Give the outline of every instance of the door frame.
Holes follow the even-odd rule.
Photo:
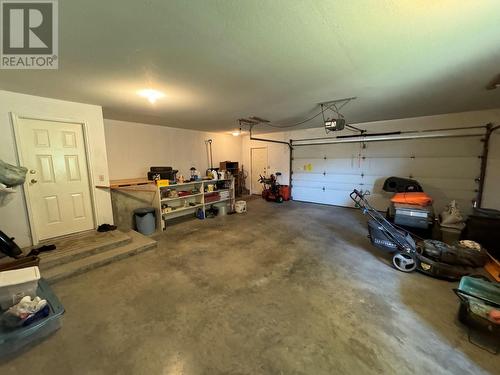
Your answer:
[[[251,177],[250,186],[250,193],[251,195],[256,194],[253,192],[252,185],[253,185],[252,182],[254,181],[253,170],[253,150],[258,149],[265,149],[266,151],[266,170],[268,169],[269,163],[269,152],[268,147],[251,147],[250,150],[250,166],[251,164],[250,171],[250,179]]]
[[[91,203],[93,227],[96,228],[98,213],[98,207],[96,203],[94,185],[95,187],[95,180],[93,172],[90,144],[88,136],[89,132],[87,122],[80,120],[57,118],[33,115],[23,115],[12,112],[10,112],[10,116],[13,129],[15,142],[15,150],[19,165],[24,165],[24,160],[21,149],[20,120],[24,119],[54,122],[62,123],[77,124],[81,126],[84,143],[84,148],[86,160],[87,172]],[[25,188],[27,182],[26,180],[22,187],[26,211],[27,213],[33,247],[40,242],[35,224],[33,212],[31,205],[31,199],[29,193],[29,189]]]

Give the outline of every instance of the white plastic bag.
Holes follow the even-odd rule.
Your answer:
[[[1,183],[9,187],[21,185],[25,183],[26,174],[28,170],[24,167],[20,167],[13,165],[7,163],[1,160],[0,161],[0,183]]]
[[[450,202],[450,203],[440,215],[440,225],[443,227],[461,230],[463,230],[465,226],[464,218],[458,207],[458,206],[455,200]]]
[[[1,183],[0,184],[0,207],[5,205],[11,201],[14,195],[12,194],[16,192],[13,188],[10,188],[5,185]]]

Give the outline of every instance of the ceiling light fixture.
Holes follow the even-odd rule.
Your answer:
[[[237,130],[230,133],[234,136],[239,136],[243,133],[242,132],[241,128]]]
[[[144,89],[139,91],[138,90],[138,95],[145,98],[152,104],[153,104],[159,99],[165,97],[165,94],[159,91],[152,89]]]

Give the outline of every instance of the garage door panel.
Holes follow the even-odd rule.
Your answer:
[[[294,157],[299,158],[321,158],[328,157],[326,158],[346,157],[346,154],[350,156],[359,154],[360,145],[356,143],[347,143],[343,144],[337,144],[335,148],[332,148],[331,145],[321,145],[313,146],[314,150],[310,146],[296,147],[294,150]]]
[[[400,157],[404,158],[413,156],[418,157],[456,157],[473,155],[478,156],[482,154],[482,143],[478,137],[476,138],[424,139],[416,140],[408,140],[385,142],[378,142],[366,143],[365,155],[369,157],[375,156],[388,157]]]
[[[335,190],[331,189],[327,190],[323,190],[319,188],[312,188],[294,187],[293,192],[293,199],[295,200],[316,203],[333,205],[340,206],[353,207],[353,203],[349,196],[353,189],[343,190]]]
[[[328,160],[320,159],[294,159],[292,162],[292,171],[302,171],[321,172],[319,173],[335,171],[336,172],[344,170],[346,171],[350,171],[358,169],[360,170],[361,166],[359,162],[357,162],[350,158],[340,158],[336,159],[326,159]]]
[[[321,188],[325,187],[327,188],[333,186],[343,186],[347,189],[352,186],[362,186],[363,184],[362,180],[353,175],[354,178],[340,178],[346,176],[334,176],[337,178],[330,178],[333,176],[325,176],[321,175],[314,179],[306,178],[298,178],[294,177],[294,186],[304,186]],[[350,175],[346,177],[351,177]]]
[[[413,176],[432,177],[448,177],[455,178],[459,176],[462,178],[470,178],[475,179],[478,175],[480,167],[479,159],[475,158],[467,158],[461,157],[456,159],[450,158],[445,158],[419,159],[415,159],[411,172]]]
[[[440,177],[454,177],[461,176],[464,178],[470,178],[474,179],[478,176],[480,165],[479,159],[475,157],[467,157],[453,158],[444,157],[442,158],[426,158],[404,159],[393,158],[373,159],[367,159],[367,163],[362,169],[364,173],[372,175],[387,175],[388,170],[392,172],[394,176],[419,178]]]
[[[437,187],[443,190],[465,190],[471,192],[475,192],[478,188],[478,183],[474,180],[470,178],[462,178],[464,179],[456,178],[420,178],[418,181],[422,186],[424,190],[428,190]]]
[[[321,181],[323,182],[315,181],[299,180],[295,180],[294,188],[298,187],[309,188],[325,189],[334,190],[346,190],[352,191],[352,186],[358,186],[365,189],[367,188],[360,184],[356,185],[352,183],[343,181]]]

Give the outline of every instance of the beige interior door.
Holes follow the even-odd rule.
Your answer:
[[[262,194],[262,184],[258,182],[259,176],[267,176],[268,164],[268,152],[267,148],[251,148],[251,186],[252,194]]]
[[[32,229],[34,230],[34,240],[42,240],[87,230],[94,229],[94,224],[85,145],[82,124],[19,118],[17,124],[20,156],[21,162],[28,170],[25,186],[29,209]]]

